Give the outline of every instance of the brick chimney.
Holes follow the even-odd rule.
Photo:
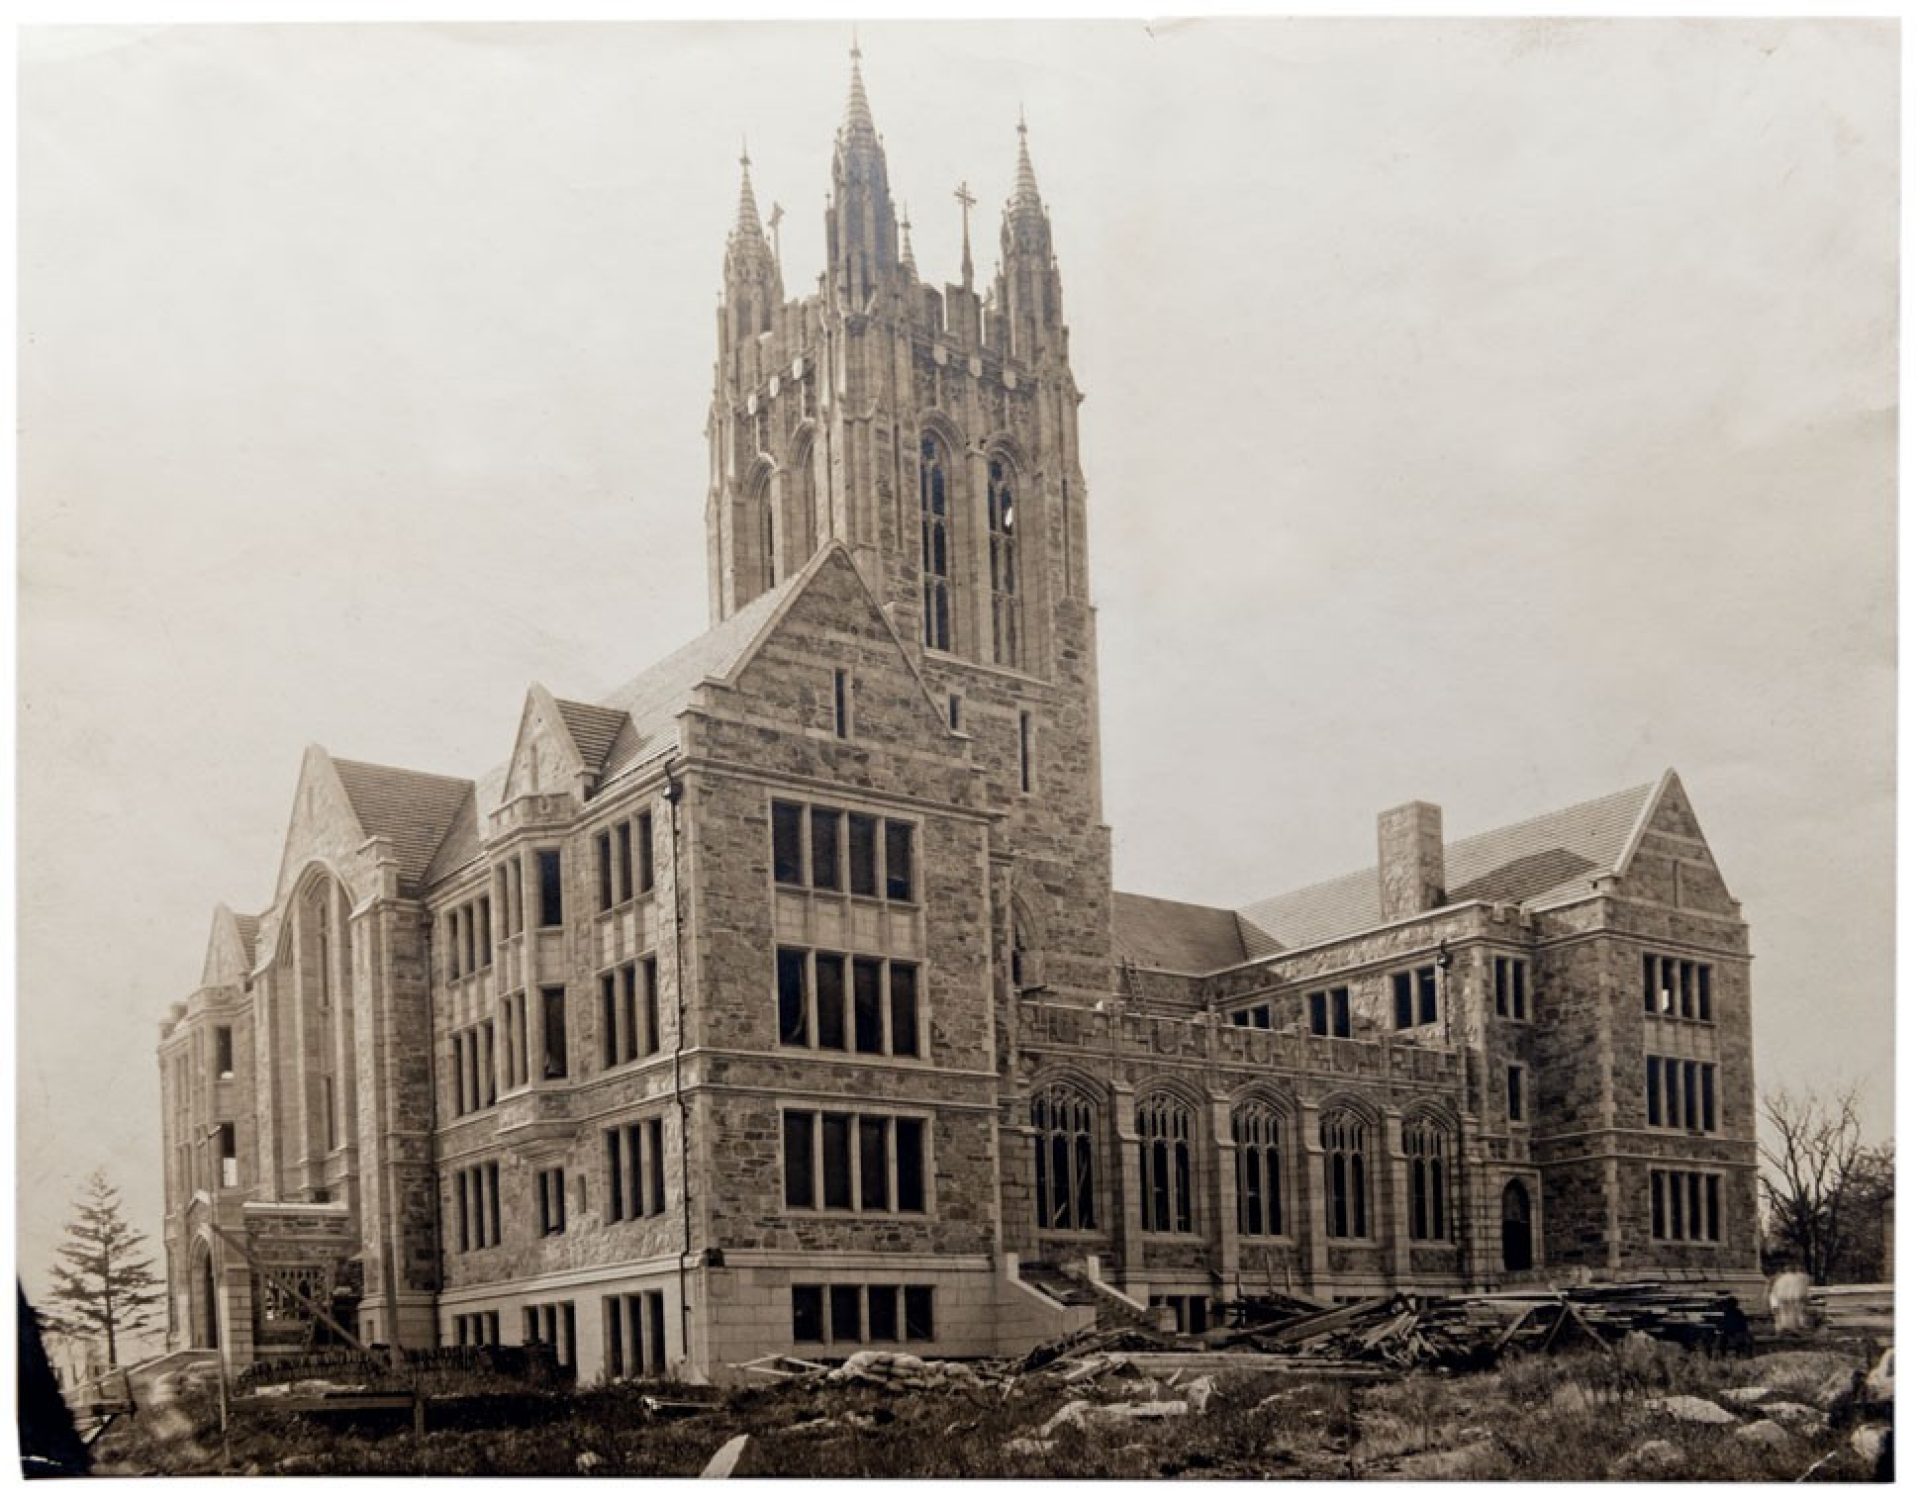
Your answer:
[[[1387,921],[1403,919],[1446,904],[1446,880],[1441,808],[1431,803],[1414,801],[1381,813],[1378,820],[1378,862],[1382,916]]]

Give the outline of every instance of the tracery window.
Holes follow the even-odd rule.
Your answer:
[[[1281,1117],[1271,1108],[1251,1103],[1235,1110],[1232,1117],[1239,1233],[1252,1237],[1278,1236],[1286,1232],[1284,1204],[1285,1171],[1284,1129]]]
[[[1449,1237],[1446,1207],[1446,1132],[1436,1121],[1423,1119],[1406,1121],[1402,1129],[1408,1179],[1409,1237],[1416,1241],[1443,1241]]]
[[[922,436],[920,471],[921,528],[922,532],[923,644],[928,648],[949,651],[953,648],[951,528],[947,487],[948,482],[945,454],[938,440],[930,433]]]
[[[1366,1239],[1369,1229],[1367,1161],[1368,1131],[1365,1122],[1350,1111],[1340,1110],[1323,1115],[1320,1126],[1326,1191],[1326,1232],[1333,1239]]]
[[[991,581],[994,663],[1013,667],[1019,663],[1019,641],[1018,562],[1015,536],[1016,496],[1011,464],[997,457],[988,464],[988,517],[990,577]]]
[[[1035,1134],[1035,1183],[1038,1227],[1057,1231],[1083,1231],[1095,1228],[1094,1107],[1085,1096],[1066,1086],[1053,1086],[1032,1098],[1030,1114]]]
[[[1193,1231],[1191,1161],[1192,1157],[1193,1117],[1191,1111],[1171,1097],[1160,1095],[1143,1100],[1136,1109],[1136,1128],[1138,1135],[1142,1222],[1144,1231],[1162,1233]]]

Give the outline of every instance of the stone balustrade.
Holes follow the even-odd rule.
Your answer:
[[[1272,1068],[1278,1071],[1456,1086],[1462,1076],[1459,1050],[1387,1037],[1344,1039],[1307,1034],[1297,1028],[1270,1030],[1234,1026],[1213,1013],[1177,1017],[1024,999],[1019,1006],[1020,1042],[1024,1046],[1053,1047],[1138,1059],[1163,1058],[1170,1061]]]

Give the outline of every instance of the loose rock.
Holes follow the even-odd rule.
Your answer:
[[[1792,1438],[1784,1428],[1771,1419],[1761,1419],[1741,1427],[1735,1434],[1739,1439],[1772,1449],[1779,1449],[1792,1443]]]
[[[1651,1406],[1679,1419],[1698,1424],[1719,1425],[1734,1423],[1736,1417],[1710,1400],[1690,1395],[1673,1395],[1651,1401]]]
[[[1647,1475],[1669,1471],[1681,1464],[1684,1458],[1679,1448],[1665,1439],[1653,1439],[1645,1442],[1612,1465],[1609,1473],[1614,1476]]]
[[[1877,1465],[1881,1462],[1891,1441],[1891,1429],[1886,1425],[1875,1423],[1860,1426],[1853,1432],[1850,1443],[1854,1451],[1868,1462]]]

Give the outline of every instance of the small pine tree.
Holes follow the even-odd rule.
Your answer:
[[[119,1337],[150,1329],[164,1297],[162,1281],[153,1272],[153,1257],[141,1254],[147,1238],[124,1221],[118,1192],[102,1171],[95,1171],[86,1183],[65,1231],[67,1240],[57,1251],[61,1262],[54,1267],[54,1283],[43,1320],[74,1337],[103,1336],[109,1367],[117,1367]]]

